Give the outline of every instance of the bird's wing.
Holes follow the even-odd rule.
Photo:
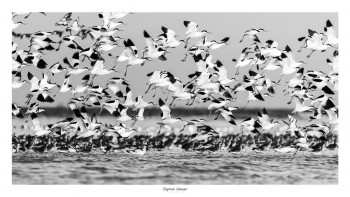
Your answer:
[[[189,34],[197,31],[198,24],[197,24],[194,22],[188,21],[184,21],[184,25],[188,28],[186,32],[185,33],[185,34]]]
[[[35,113],[31,113],[30,116],[31,117],[34,128],[34,131],[37,131],[42,130],[41,123],[41,122],[38,117]]]

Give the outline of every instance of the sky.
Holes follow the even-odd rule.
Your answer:
[[[253,43],[249,38],[245,38],[243,42],[239,43],[244,31],[251,28],[264,28],[267,32],[260,33],[258,36],[262,43],[270,39],[277,41],[281,50],[288,44],[293,51],[297,61],[306,61],[305,70],[319,70],[328,72],[330,69],[325,60],[332,57],[333,50],[329,50],[325,53],[315,52],[310,59],[306,58],[309,50],[299,53],[295,52],[304,44],[296,39],[308,35],[307,30],[312,29],[322,33],[327,20],[331,21],[335,28],[338,29],[338,13],[218,13],[141,13],[137,12],[120,19],[126,24],[118,27],[123,30],[115,34],[123,38],[131,38],[140,52],[146,45],[143,33],[145,29],[153,38],[162,33],[161,26],[168,27],[176,32],[178,40],[185,38],[186,27],[182,23],[186,20],[197,22],[199,30],[206,30],[213,33],[208,35],[208,40],[220,40],[225,37],[230,37],[229,44],[211,52],[215,60],[219,59],[227,69],[229,78],[234,77],[235,69],[235,63],[231,61],[238,58],[243,48]],[[187,75],[196,72],[196,66],[190,55],[185,62],[180,61],[184,56],[186,49],[181,45],[174,49],[168,49],[170,53],[166,54],[167,61],[154,60],[146,63],[143,67],[139,66],[130,66],[126,78],[131,85],[134,97],[144,93],[147,88],[146,84],[149,78],[145,75],[155,70],[164,70],[168,71],[185,83],[190,80]],[[27,24],[14,29],[18,33],[32,33],[38,31],[45,31],[64,30],[66,27],[58,27],[54,24],[63,17],[66,13],[49,13],[45,16],[35,13],[25,20],[21,17],[16,18],[15,21],[22,21]],[[248,107],[285,108],[292,108],[294,105],[286,105],[291,97],[282,95],[283,86],[276,88],[276,96],[267,98],[265,102],[258,101],[250,103]],[[62,63],[64,57],[70,58],[75,50],[62,46],[60,51],[46,52],[44,59],[50,66],[57,62]],[[72,13],[73,21],[79,16],[81,25],[90,26],[102,25],[102,20],[98,17],[98,13]],[[25,99],[25,95],[29,93],[29,83],[21,88],[12,90],[12,101],[23,107]],[[116,64],[117,70],[121,72],[95,78],[94,85],[102,85],[111,77],[119,77],[124,75],[126,62]],[[64,105],[71,96],[71,93],[60,93],[55,98],[55,102],[44,106],[55,106]],[[231,105],[240,107],[246,104],[247,92],[238,93],[238,100]],[[276,82],[279,78],[280,70],[264,72],[272,80]],[[28,49],[29,40],[15,40],[21,49]],[[62,73],[54,77],[51,82],[63,84],[64,74]],[[146,101],[158,101],[157,97],[152,99],[153,91],[144,96]],[[110,51],[114,56],[118,56],[122,52],[123,46]],[[92,41],[77,41],[84,48],[91,46]],[[72,84],[77,83],[87,72],[73,77]],[[105,68],[110,68],[114,65],[112,59],[106,58]],[[25,79],[26,71],[36,72],[34,67],[25,67],[22,75]],[[242,79],[243,74],[247,74],[248,67],[240,70],[238,79]],[[293,75],[282,78],[282,82],[288,81]],[[178,102],[177,106],[184,106],[185,102]],[[195,43],[198,39],[190,41],[189,46]],[[90,63],[86,60],[82,65],[87,65]]]

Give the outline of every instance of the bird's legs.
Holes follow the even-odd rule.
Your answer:
[[[277,83],[279,84],[283,76],[283,74],[281,74],[279,79]]]
[[[169,106],[171,107],[174,102],[176,99],[175,95],[174,97],[173,95],[173,99]]]
[[[153,84],[150,84],[146,92],[144,93],[147,94]]]
[[[155,89],[155,92],[153,96],[154,98],[156,96],[157,88],[157,86],[156,86],[152,89]]]
[[[310,54],[306,56],[308,57],[306,58],[310,58],[313,53],[315,50],[312,50]]]
[[[302,148],[300,146],[293,155],[294,156],[295,156],[297,152]]]
[[[248,101],[244,109],[244,111],[245,111],[250,101],[248,99]]]
[[[125,76],[126,76],[128,68],[130,65],[129,63],[126,67],[126,69],[124,75]]]
[[[239,67],[237,67],[235,75],[239,75]]]

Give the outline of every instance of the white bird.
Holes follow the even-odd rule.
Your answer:
[[[166,48],[174,48],[178,46],[183,42],[185,41],[181,40],[179,41],[175,39],[176,35],[175,31],[172,30],[166,27],[162,26],[161,28],[163,32],[162,36],[166,39],[163,42],[162,46]],[[160,41],[160,39],[157,40]],[[159,36],[158,38],[160,38]]]
[[[53,76],[58,73],[60,73],[67,70],[66,68],[62,67],[62,65],[58,62],[54,63],[49,69],[49,71],[52,75]]]
[[[70,83],[70,75],[65,75],[64,82],[63,80],[63,85],[61,87],[59,91],[60,92],[64,93],[65,92],[72,91],[72,87],[73,88],[71,84]]]
[[[108,23],[107,28],[109,29],[113,29],[119,26],[120,25],[125,25],[127,24],[122,21],[115,22],[112,20]]]
[[[314,99],[312,99],[311,103],[310,101],[310,105],[314,105],[312,104],[317,103],[322,106],[324,110],[326,110],[331,109],[335,107],[335,105],[331,99],[331,98],[325,95],[320,95],[320,96]]]
[[[248,92],[247,104],[246,105],[244,109],[245,110],[250,102],[253,101],[258,101],[256,100],[265,101],[263,97],[269,96],[270,95],[266,94],[261,95],[259,91],[252,86],[249,86],[245,88]]]
[[[21,110],[22,108],[17,106],[16,104],[12,103],[12,114],[18,118],[24,118],[23,113],[22,115]]]
[[[113,21],[115,19],[120,19],[124,17],[128,14],[130,13],[128,12],[102,12],[98,14],[99,18],[102,18],[104,23],[104,27],[108,26],[112,20]]]
[[[21,71],[18,71],[15,75],[12,82],[12,88],[16,89],[20,88],[25,84],[29,82],[26,80],[22,80],[21,73]]]
[[[21,25],[25,25],[25,23],[24,23],[20,21],[19,20],[16,24],[13,19],[12,22],[12,30],[14,30],[20,26]]]
[[[210,116],[213,109],[218,109],[224,106],[231,101],[230,99],[226,99],[219,97],[221,98],[215,99],[217,98],[214,98],[210,101],[214,102],[212,103],[208,106],[208,110],[210,110],[210,112],[208,116]]]
[[[69,31],[70,35],[72,35],[72,31],[75,32],[79,33],[82,29],[83,27],[84,29],[84,25],[79,25],[79,21],[80,19],[78,16],[77,19],[69,26],[71,27],[67,27],[66,30],[67,31]]]
[[[69,22],[73,19],[71,19],[72,12],[69,12],[63,16],[64,17],[59,20],[61,21],[56,22],[55,25],[58,26],[68,26]]]
[[[119,135],[123,137],[123,138],[127,138],[128,137],[133,133],[135,132],[135,130],[127,127],[125,124],[121,123],[120,122],[119,126],[115,126],[113,127]]]
[[[313,107],[307,106],[304,105],[304,100],[301,98],[297,96],[292,96],[292,99],[293,97],[295,103],[295,107],[293,111],[291,112],[295,114],[295,113],[309,111],[313,109]]]
[[[134,106],[133,110],[142,109],[143,109],[152,105],[154,105],[154,103],[153,102],[149,102],[149,103],[144,101],[143,99],[143,95],[138,95],[140,96],[136,97],[134,104]]]
[[[173,103],[178,100],[188,100],[192,98],[193,98],[194,94],[192,93],[187,92],[184,90],[184,86],[182,82],[178,80],[177,79],[175,83],[172,84],[174,85],[176,89],[173,96],[172,96],[173,98],[173,100],[170,105],[171,107]]]
[[[324,27],[325,35],[327,38],[324,44],[333,46],[337,45],[339,41],[338,40],[335,29],[330,21],[331,20],[327,20],[326,25],[326,27]]]
[[[147,142],[148,144],[148,140],[147,140],[143,142],[143,146],[142,149],[126,150],[126,152],[130,154],[143,156],[146,152],[148,147]]]
[[[227,76],[227,70],[225,66],[220,62],[222,61],[217,60],[214,69],[218,75],[220,77],[218,78],[219,82],[223,85],[226,85],[235,81],[237,80],[234,78],[229,79]]]
[[[279,60],[275,58],[271,58],[269,62],[267,64],[262,70],[263,71],[262,74],[266,71],[272,71],[276,70],[280,68],[282,68],[282,66],[276,62]]]
[[[249,37],[252,39],[254,39],[252,40],[256,42],[260,42],[260,41],[257,36],[257,34],[264,31],[265,32],[267,31],[263,29],[262,28],[258,29],[251,28],[251,29],[245,31],[242,35],[242,39],[239,41],[242,42],[244,38],[244,37],[248,36]]]
[[[280,123],[277,121],[272,121],[274,120],[270,118],[267,113],[265,108],[264,107],[262,113],[258,112],[258,117],[259,121],[261,124],[263,133],[266,132],[270,131],[272,128],[278,124]]]
[[[308,30],[308,34],[309,32],[308,38],[302,37],[297,40],[301,42],[305,39],[304,45],[302,46],[298,52],[305,48],[306,49],[311,49],[311,51],[309,55],[307,55],[307,58],[310,58],[313,53],[313,52],[318,51],[325,52],[327,48],[331,46],[330,44],[325,44],[323,38],[324,33],[317,33],[316,31],[309,29]]]
[[[283,119],[283,121],[288,127],[287,132],[291,132],[293,133],[298,132],[300,131],[300,127],[298,126],[297,125],[297,119],[294,117],[290,115],[288,115],[288,121],[290,122],[285,122]]]
[[[24,63],[25,62],[29,64],[31,64],[39,68],[40,69],[45,69],[47,67],[47,63],[43,60],[40,54],[41,53],[28,53],[27,57],[24,59]]]
[[[120,101],[118,100],[109,99],[102,103],[100,112],[101,112],[103,108],[107,110],[112,115],[116,117],[119,117],[120,116],[119,107]]]
[[[120,113],[120,117],[119,117],[115,120],[123,122],[129,121],[134,119],[133,118],[127,115],[127,113],[128,107],[125,106],[119,103],[118,108],[118,109]]]
[[[280,56],[282,53],[282,51],[278,49],[278,44],[277,42],[272,40],[265,41],[266,45],[265,47],[260,47],[260,52],[262,56],[275,58]]]
[[[327,77],[319,76],[315,78],[313,78],[312,77],[311,82],[314,86],[309,87],[311,90],[311,88],[316,89],[321,89],[324,93],[332,95],[335,94],[331,88],[330,88],[328,83],[326,83],[330,81],[330,77],[326,76]]]
[[[189,141],[202,141],[207,142],[210,137],[216,137],[220,135],[220,134],[211,127],[203,124],[203,125],[197,127],[197,132],[193,135],[196,136]]]
[[[108,70],[104,68],[104,62],[106,61],[102,60],[99,60],[95,62],[95,64],[92,69],[90,73],[92,75],[93,75],[91,82],[92,80],[93,82],[93,79],[97,76],[101,76],[106,75],[117,72],[114,67]]]
[[[69,62],[66,56],[63,60],[64,63],[68,65],[68,69],[67,67],[68,73],[67,71],[66,75],[76,75],[84,72],[88,70],[87,68],[79,68],[80,61],[79,58],[79,53],[78,51],[73,54],[72,58],[73,59]]]
[[[129,107],[133,107],[135,106],[135,102],[133,100],[133,94],[129,86],[127,86],[126,89],[126,93],[125,100],[123,105]]]
[[[239,68],[241,67],[245,67],[250,66],[257,61],[253,58],[245,59],[245,58],[247,54],[246,52],[245,54],[245,50],[246,50],[245,48],[242,52],[242,53],[239,59],[238,58],[238,62],[236,59],[232,59],[233,62],[237,62],[236,66],[235,64],[236,70],[235,76],[236,75],[240,74],[239,73]]]
[[[229,45],[227,43],[229,39],[229,37],[226,37],[224,38],[220,41],[218,42],[214,40],[213,42],[212,40],[213,43],[209,45],[208,50],[208,51],[213,50],[215,50],[225,45]]]
[[[88,89],[90,86],[91,85],[87,83],[90,81],[90,75],[88,74],[86,75],[82,78],[80,83],[72,90],[72,94],[75,95],[77,93],[85,93]]]
[[[160,133],[162,128],[166,125],[168,125],[173,124],[177,122],[182,121],[182,119],[180,118],[172,118],[171,115],[171,111],[170,109],[164,102],[160,97],[158,103],[162,112],[161,115],[162,118],[161,121],[156,124],[159,124],[160,126],[160,128],[158,133]]]
[[[198,55],[206,50],[204,49],[203,49],[197,46],[193,46],[189,48],[185,54],[185,56],[182,60],[181,58],[181,61],[186,61],[187,56],[190,55]]]
[[[164,55],[166,51],[157,45],[157,44],[151,36],[144,30],[143,34],[146,42],[147,47],[146,49],[147,53],[147,57],[153,59],[158,59],[163,61],[167,60],[166,59]]]
[[[31,112],[30,117],[32,121],[32,123],[34,127],[34,132],[33,136],[37,136],[38,137],[46,135],[50,133],[52,131],[49,129],[44,129],[42,125],[41,126],[41,121],[40,121],[38,116],[34,113],[32,113]]]
[[[282,71],[280,74],[280,78],[277,83],[281,82],[282,76],[291,74],[299,70],[300,69],[302,64],[306,64],[302,61],[296,62],[296,61],[292,52],[288,45],[287,45],[285,49],[281,55],[281,59],[279,62],[279,63],[282,67]]]
[[[252,118],[249,118],[244,120],[240,123],[241,133],[243,133],[244,129],[245,129],[251,132],[257,134],[261,132],[259,131],[262,127],[256,119]]]
[[[126,42],[124,39],[125,52],[128,58],[128,63],[126,67],[126,70],[124,76],[126,76],[128,67],[132,65],[136,65],[140,64],[142,67],[145,63],[145,62],[148,58],[143,57],[141,58],[138,57],[137,52],[138,52],[133,42],[129,39]]]
[[[39,103],[35,103],[35,102],[30,105],[25,113],[25,114],[29,114],[33,113],[37,114],[45,111],[44,109],[40,108],[39,107]]]
[[[276,152],[285,153],[292,153],[297,151],[297,149],[292,147],[283,147],[281,148],[276,148],[272,149]]]
[[[58,43],[58,48],[57,46],[56,51],[59,51],[61,47],[62,43],[64,43],[68,48],[73,49],[77,49],[83,51],[82,47],[74,40],[80,36],[76,36],[68,35],[66,36],[64,36]]]
[[[233,125],[236,125],[235,119],[236,119],[233,115],[233,111],[237,110],[239,108],[235,107],[225,107],[223,106],[219,108],[216,112],[220,111],[219,112],[221,113],[218,113],[217,117],[213,120],[217,120],[219,116],[220,115],[228,122]]]
[[[199,32],[197,29],[198,26],[199,25],[194,22],[190,21],[184,21],[184,26],[188,28],[186,32],[184,33],[188,35],[186,36],[185,40],[185,44],[186,43],[184,48],[187,48],[188,43],[191,38],[197,38],[202,36],[206,34],[206,33],[210,33],[206,30],[203,30]]]
[[[330,75],[338,73],[338,54],[339,56],[338,50],[335,50],[333,54],[333,58],[332,61],[328,59],[327,60],[328,65],[332,67],[332,72],[331,70]]]
[[[193,127],[191,128],[195,127],[196,131],[197,129],[196,125],[199,124],[203,124],[200,122],[204,122],[207,120],[201,119],[191,119],[193,120],[185,121],[185,123],[179,131],[180,132],[181,132],[186,128],[184,127],[189,126],[189,128],[190,128]],[[190,131],[190,129],[188,130],[192,133],[190,134],[194,134]]]

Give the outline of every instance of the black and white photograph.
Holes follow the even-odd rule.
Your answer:
[[[14,9],[6,11],[7,20],[11,20],[11,38],[7,29],[7,36],[11,41],[12,70],[4,69],[4,75],[12,74],[12,88],[7,87],[11,97],[12,121],[7,123],[12,132],[4,130],[3,141],[11,142],[9,184],[13,187],[36,185],[112,185],[115,189],[127,185],[134,187],[145,186],[156,186],[156,192],[198,195],[191,190],[191,186],[229,186],[229,192],[240,186],[275,185],[340,186],[339,153],[346,153],[346,127],[338,127],[339,109],[343,115],[348,112],[346,107],[339,108],[339,95],[347,92],[346,82],[339,87],[338,61],[346,67],[347,61],[339,61],[346,43],[339,43],[346,33],[340,33],[342,16],[336,11],[306,11],[290,12],[231,11],[219,12],[192,10],[190,6],[183,10],[169,11],[145,11],[133,8],[123,9],[113,6],[108,9],[116,12],[101,11],[98,6],[92,10],[84,11],[67,6],[58,12],[50,9]],[[9,102],[4,102],[4,116],[9,117]],[[156,7],[167,6],[167,2],[151,4]],[[303,192],[295,190],[295,195],[304,196]],[[9,45],[3,52],[9,54]],[[244,195],[237,191],[236,196]],[[269,193],[256,193],[263,196]],[[100,195],[112,195],[108,192]]]

